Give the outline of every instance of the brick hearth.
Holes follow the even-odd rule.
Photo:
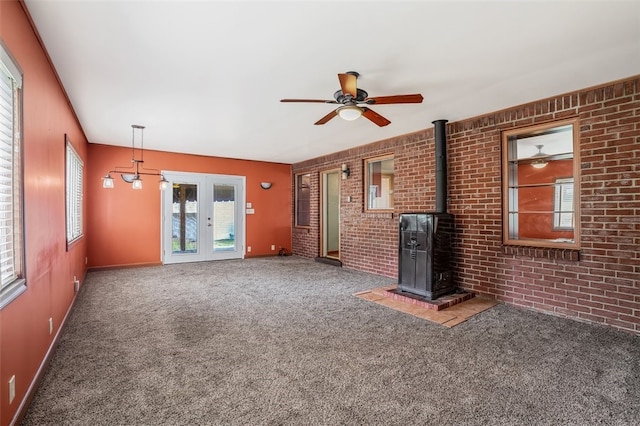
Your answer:
[[[419,296],[405,292],[400,291],[396,288],[390,288],[383,291],[382,294],[387,297],[404,302],[424,307],[431,310],[440,311],[470,299],[474,297],[474,294],[466,292],[452,294],[443,296],[431,301]]]

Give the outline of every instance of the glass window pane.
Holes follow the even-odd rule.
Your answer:
[[[79,238],[83,235],[83,213],[82,209],[83,205],[83,163],[79,156],[73,148],[70,142],[67,139],[66,146],[66,216],[67,238],[67,244]]]
[[[22,110],[22,73],[0,41],[0,310],[26,290],[26,283],[23,270],[24,254],[23,214],[22,203],[23,196],[22,169],[22,145],[20,135],[20,129]]]
[[[295,214],[296,221],[295,226],[310,226],[311,213],[310,194],[311,174],[302,174],[300,175],[296,175],[296,216]]]
[[[507,219],[504,224],[504,240],[506,244],[540,245],[550,247],[578,248],[578,239],[576,201],[577,191],[574,191],[575,174],[579,160],[575,152],[577,144],[577,118],[560,122],[511,130],[503,133],[504,169],[504,208]]]
[[[392,157],[384,157],[382,158],[365,160],[366,177],[365,181],[366,189],[365,193],[367,201],[367,209],[372,210],[393,210],[394,204],[394,161]]]
[[[14,213],[15,200],[13,188],[13,179],[15,174],[13,153],[14,139],[14,122],[13,118],[14,112],[13,94],[14,88],[13,78],[0,72],[0,97],[3,101],[0,105],[0,260],[0,289],[7,287],[16,279],[14,260],[15,256],[14,247]]]
[[[198,189],[196,184],[174,184],[173,191],[172,237],[172,251],[174,254],[179,253],[194,253],[198,252]]]
[[[554,212],[519,212],[510,214],[518,221],[519,233],[518,240],[543,240],[547,242],[574,242],[573,231],[559,231],[553,229]]]
[[[209,221],[213,234],[213,251],[235,251],[236,247],[235,230],[236,223],[235,222],[235,199],[236,197],[234,185],[214,184],[213,191],[213,222]]]

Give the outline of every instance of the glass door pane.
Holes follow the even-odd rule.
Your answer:
[[[236,251],[236,189],[234,185],[222,184],[213,184],[213,224],[212,228],[213,236],[213,251],[217,252],[222,251]]]
[[[186,184],[178,183],[173,185],[172,224],[172,254],[185,253],[198,253],[198,189],[196,184]]]

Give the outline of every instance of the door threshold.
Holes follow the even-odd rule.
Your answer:
[[[318,262],[335,266],[342,267],[342,262],[338,259],[327,257],[317,257],[314,259],[317,263]]]

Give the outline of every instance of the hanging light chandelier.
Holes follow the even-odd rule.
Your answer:
[[[132,125],[132,150],[131,165],[127,167],[117,167],[107,173],[103,179],[103,188],[114,188],[114,180],[110,174],[119,174],[124,181],[132,184],[132,188],[138,190],[142,189],[142,182],[141,175],[160,176],[159,187],[162,190],[169,188],[169,183],[158,169],[146,169],[143,165],[144,146],[143,133],[145,127],[140,125]],[[136,158],[135,137],[136,130],[140,130],[140,147],[139,151],[140,159]]]

